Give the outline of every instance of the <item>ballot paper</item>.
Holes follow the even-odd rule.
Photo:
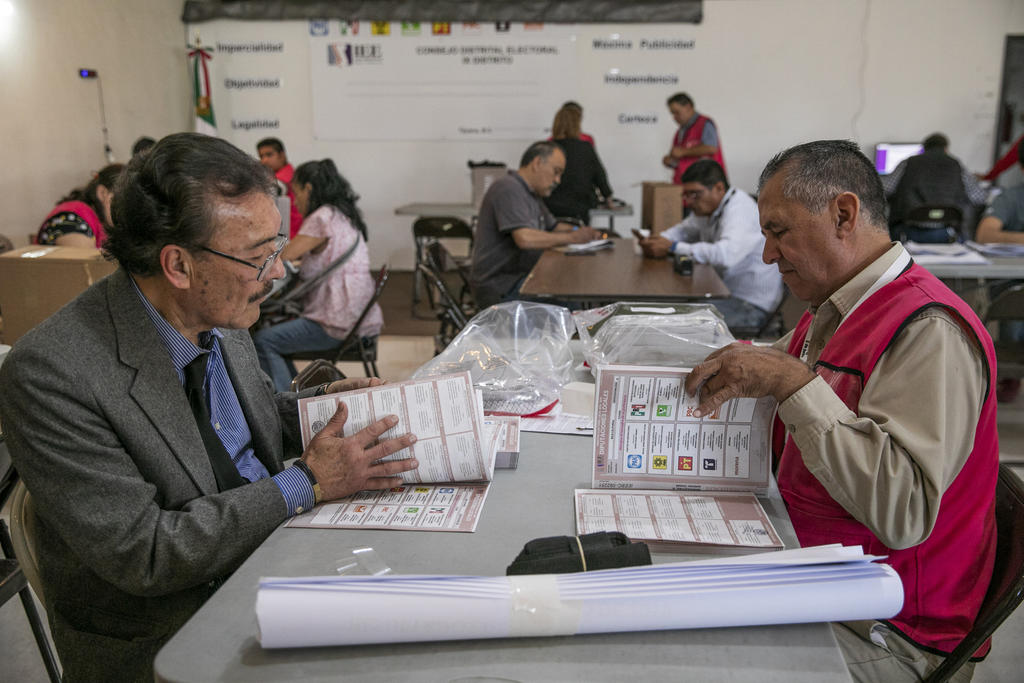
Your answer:
[[[552,414],[534,417],[522,417],[521,431],[589,436],[593,434],[594,421],[592,415],[577,415],[568,413],[552,411]]]
[[[967,244],[970,248],[986,256],[998,258],[1015,258],[1024,257],[1024,245],[1016,243],[980,243],[973,241],[968,241]]]
[[[978,264],[982,265],[989,264],[989,260],[976,250],[962,244],[920,243],[910,241],[904,245],[906,249],[912,256],[915,262],[923,266],[941,264]]]
[[[491,447],[495,454],[495,469],[516,469],[520,450],[519,441],[521,416],[499,415],[485,417],[484,422],[485,430],[490,430],[494,443]]]
[[[474,532],[489,489],[489,484],[454,484],[436,485],[416,484],[375,491],[362,491],[343,499],[319,505],[311,511],[288,519],[286,526],[304,528],[367,529],[383,529],[425,531]]]
[[[602,238],[583,243],[565,245],[559,249],[568,254],[579,254],[590,253],[605,249],[614,248],[614,241],[609,238]]]
[[[692,416],[699,404],[697,397],[685,394],[684,381],[690,370],[684,368],[609,365],[598,366],[596,374],[593,488],[767,491],[770,469],[771,430],[776,403],[772,398],[743,398],[727,401],[710,415],[699,418]]]
[[[387,384],[346,392],[306,398],[297,401],[303,447],[325,426],[341,402],[347,406],[349,415],[342,434],[349,436],[389,414],[399,416],[399,423],[380,437],[389,438],[411,432],[417,436],[416,444],[384,458],[388,461],[416,457],[419,468],[400,474],[405,485],[386,490],[362,491],[346,498],[322,504],[308,512],[291,518],[286,525],[290,527],[352,529],[387,529],[466,532],[475,531],[493,474],[499,449],[508,447],[511,438],[518,456],[518,430],[510,438],[511,423],[497,417],[485,422],[481,393],[473,387],[469,372]],[[503,464],[512,456],[503,452]]]
[[[442,483],[472,481],[490,481],[493,475],[496,440],[486,438],[483,427],[484,419],[482,397],[473,386],[469,372],[380,385],[352,391],[306,398],[297,401],[303,447],[322,429],[334,414],[340,402],[348,407],[348,416],[343,435],[349,436],[387,415],[399,416],[399,423],[379,438],[386,439],[410,432],[417,437],[416,443],[383,459],[396,460],[414,457],[420,462],[418,468],[401,474],[404,483]]]
[[[486,577],[403,575],[261,578],[256,601],[259,640],[263,648],[276,648],[540,636],[561,636],[591,633],[744,626],[889,618],[899,612],[904,601],[901,580],[894,570],[854,547],[827,546],[731,558],[563,574]]]
[[[619,491],[576,489],[575,496],[577,534],[605,531],[620,531],[634,541],[645,541],[652,549],[666,551],[731,553],[782,550],[784,545],[756,496],[749,492],[722,492],[688,493],[673,491]]]

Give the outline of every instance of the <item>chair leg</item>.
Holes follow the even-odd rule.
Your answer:
[[[60,683],[61,677],[58,664],[40,615],[35,605],[31,589],[27,586],[18,593],[27,618],[49,678],[52,683]],[[6,558],[16,559],[13,549],[13,544],[5,521],[0,519],[0,545]]]

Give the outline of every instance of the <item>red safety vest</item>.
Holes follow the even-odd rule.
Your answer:
[[[74,213],[85,221],[92,231],[97,248],[101,247],[106,238],[105,232],[102,221],[96,213],[88,204],[75,200],[60,203],[46,216],[37,234],[36,241],[38,242],[42,232],[43,228],[50,219],[59,213],[68,212]]]
[[[709,122],[714,123],[711,119],[703,115],[698,115],[696,121],[682,134],[682,128],[678,129],[673,138],[672,146],[688,148],[700,145],[703,131],[705,124]],[[673,183],[681,185],[681,176],[686,169],[698,160],[710,158],[716,160],[725,172],[724,158],[722,152],[721,138],[719,135],[718,146],[713,156],[693,157],[680,158],[674,170]]]
[[[901,576],[905,597],[902,611],[887,622],[921,646],[947,653],[953,650],[971,629],[988,586],[993,567],[996,544],[994,506],[998,464],[998,441],[994,384],[996,362],[991,338],[974,312],[931,274],[915,264],[852,311],[825,347],[814,368],[852,411],[857,412],[862,390],[878,360],[907,321],[924,308],[943,305],[980,343],[987,359],[989,385],[976,429],[974,447],[963,467],[943,495],[935,526],[925,542],[900,551],[886,547],[874,534],[839,505],[805,466],[800,451],[776,420],[776,446],[785,441],[776,476],[801,546],[837,543],[863,546],[866,553],[889,556],[887,561]],[[795,331],[787,351],[798,358],[813,316],[806,312]],[[903,387],[907,400],[912,402],[914,387]],[[986,655],[991,644],[986,642],[975,655]]]

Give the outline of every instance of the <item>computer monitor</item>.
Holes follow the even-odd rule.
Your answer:
[[[883,175],[891,173],[901,161],[923,152],[923,145],[920,143],[893,143],[878,143],[875,148],[875,166],[878,173]]]

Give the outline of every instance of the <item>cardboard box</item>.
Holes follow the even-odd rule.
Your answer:
[[[642,200],[641,227],[651,231],[652,236],[682,221],[682,186],[671,183],[646,181],[642,183]]]
[[[116,270],[116,264],[105,260],[98,249],[49,246],[31,246],[0,253],[0,312],[3,316],[3,343],[12,344],[21,336],[62,307],[95,282]]]

